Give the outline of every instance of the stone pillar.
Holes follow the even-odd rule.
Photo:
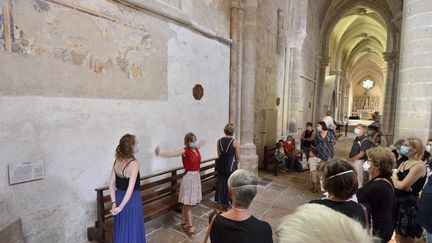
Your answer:
[[[387,67],[385,71],[386,73],[386,83],[384,99],[383,120],[382,119],[383,126],[383,130],[384,134],[388,141],[388,142],[392,142],[393,140],[395,121],[396,107],[396,102],[398,81],[397,79],[398,65],[397,54],[394,52],[384,52],[384,59],[387,63]]]
[[[334,70],[335,78],[335,95],[336,93],[335,102],[335,110],[333,111],[333,115],[335,120],[340,120],[340,114],[342,113],[341,108],[342,110],[341,102],[342,104],[341,87],[341,83],[342,71],[340,70],[336,70],[335,72]]]
[[[243,64],[242,53],[243,44],[242,39],[243,30],[244,12],[241,2],[237,1],[233,1],[231,9],[231,19],[230,36],[232,40],[230,56],[230,91],[229,114],[229,121],[235,125],[236,129],[235,134],[237,139],[239,138],[241,129],[240,115],[241,107],[240,96],[241,98],[241,92],[242,64]]]
[[[256,153],[256,147],[254,143],[254,119],[255,79],[256,34],[257,9],[258,0],[249,0],[244,2],[245,15],[244,20],[243,49],[243,63],[241,89],[241,131],[240,135],[241,149],[241,163],[239,167],[257,172],[258,166],[258,157]]]
[[[345,114],[348,115],[347,108],[347,87],[346,83],[347,81],[344,75],[342,75],[341,80],[341,98],[339,112],[339,120],[342,122]]]
[[[432,52],[430,51],[432,48],[432,33],[430,23],[432,16],[432,5],[430,0],[405,0],[403,8],[401,39],[400,66],[396,115],[395,130],[395,139],[402,138],[415,137],[420,138],[424,142],[432,136]]]
[[[325,115],[324,107],[323,94],[324,86],[325,82],[326,68],[330,61],[329,57],[318,56],[317,59],[317,75],[316,80],[318,81],[317,84],[317,88],[316,92],[317,102],[315,113],[315,123],[319,122]]]

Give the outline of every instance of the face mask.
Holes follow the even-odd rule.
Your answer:
[[[356,128],[355,127],[354,132],[357,136],[358,135],[360,131],[360,129]]]
[[[320,132],[322,131],[322,127],[318,126],[320,127],[317,127],[317,131]]]
[[[427,151],[425,152],[431,153],[431,146],[429,145],[427,145],[425,149]]]
[[[137,143],[135,149],[135,154],[139,153],[141,149],[141,147],[140,143]]]
[[[308,131],[311,131],[313,129],[310,127],[306,127],[307,132]]]
[[[293,142],[291,141],[287,141],[288,144],[291,144]]]
[[[400,148],[400,153],[405,156],[408,157],[410,152],[410,151],[409,147],[403,146],[403,144]]]
[[[365,161],[363,164],[363,170],[366,172],[368,172],[371,166],[370,165],[368,161]]]
[[[189,142],[189,146],[191,149],[195,149],[197,146],[195,142],[191,142],[190,144]]]

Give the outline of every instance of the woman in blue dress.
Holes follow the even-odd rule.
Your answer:
[[[135,159],[134,155],[139,152],[140,148],[139,144],[135,136],[130,134],[126,134],[121,138],[118,147],[117,145],[115,156],[116,158],[113,166],[109,184],[110,195],[112,203],[112,208],[110,212],[114,215],[114,243],[145,243],[145,234],[143,208],[140,192],[140,183],[139,162]]]
[[[336,141],[336,137],[333,131],[334,130],[328,130],[328,129],[325,122],[321,121],[318,124],[317,129],[317,133],[316,133],[314,141],[316,146],[317,153],[317,157],[324,161],[326,161],[332,159],[334,155],[334,151],[333,147]]]

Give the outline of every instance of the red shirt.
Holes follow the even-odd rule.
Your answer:
[[[185,171],[198,171],[200,170],[201,158],[200,153],[198,149],[195,149],[195,153],[191,148],[187,147],[186,147],[184,148],[185,152],[184,155],[182,157],[182,161]]]
[[[286,143],[288,142],[284,142],[283,146],[286,153],[291,154],[295,149],[295,142],[294,139],[291,143],[291,144]]]

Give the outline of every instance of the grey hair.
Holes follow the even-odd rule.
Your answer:
[[[353,219],[326,206],[312,203],[311,203],[298,207],[297,209],[293,214],[286,216],[282,223],[280,225],[276,233],[279,243],[299,243],[308,242],[331,243],[337,242],[352,243],[362,242],[363,243],[373,243],[378,239],[369,235],[367,231],[363,228],[361,224]]]
[[[367,126],[363,124],[356,124],[358,125],[355,127],[360,128],[364,131],[367,131]]]
[[[257,193],[257,188],[258,180],[254,173],[250,171],[242,169],[238,169],[229,177],[228,182],[228,186],[231,191],[232,195],[233,203],[237,206],[244,208],[248,208],[252,202]]]

